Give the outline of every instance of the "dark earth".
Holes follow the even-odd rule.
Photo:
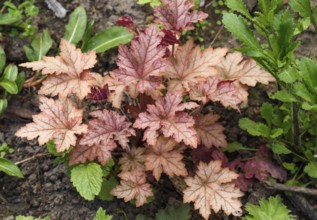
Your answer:
[[[54,161],[54,157],[48,154],[44,146],[38,146],[37,141],[27,141],[13,136],[18,128],[31,121],[31,115],[37,112],[37,92],[34,88],[24,89],[23,93],[11,99],[11,104],[5,117],[0,122],[0,144],[6,142],[15,150],[14,154],[9,155],[8,159],[18,163],[25,177],[23,180],[0,173],[0,219],[7,220],[14,219],[14,216],[21,215],[39,217],[47,216],[54,220],[91,220],[99,207],[103,207],[108,213],[113,215],[113,220],[126,219],[134,219],[137,214],[144,214],[150,217],[154,217],[157,211],[171,205],[180,204],[182,200],[182,196],[167,177],[162,178],[156,186],[157,196],[154,201],[139,208],[130,203],[126,203],[122,200],[115,199],[111,202],[107,202],[97,199],[93,201],[86,201],[80,196],[72,185],[64,165],[59,165]],[[57,18],[44,2],[37,0],[36,4],[40,7],[40,14],[33,21],[38,30],[48,29],[54,42],[49,55],[56,55],[58,44],[63,35],[65,24],[67,23],[69,14],[79,5],[83,5],[86,9],[89,18],[95,20],[95,32],[114,25],[119,16],[130,15],[138,25],[144,26],[151,18],[151,7],[138,5],[135,0],[96,0],[92,1],[86,0],[62,0],[58,1],[69,11],[65,18]],[[264,143],[260,140],[249,136],[238,127],[238,119],[243,116],[254,117],[258,114],[261,103],[267,99],[267,91],[274,91],[274,85],[267,87],[262,86],[251,90],[251,94],[260,98],[250,100],[248,108],[242,109],[240,113],[229,110],[224,110],[215,106],[214,110],[219,112],[222,116],[222,122],[225,127],[228,138],[228,142],[237,141],[245,145],[256,147]],[[283,201],[298,219],[314,219],[316,199],[299,195],[291,197],[273,190],[266,189],[261,183],[256,183],[242,199],[244,204],[248,202],[257,203],[259,199],[278,194],[282,197]],[[212,24],[203,32],[199,33],[205,39],[204,44],[209,45],[233,48],[238,46],[238,42],[216,23],[221,17],[213,13],[213,8],[208,4],[203,10],[210,14],[208,21]],[[27,39],[13,38],[8,37],[3,40],[8,62],[18,64],[26,61],[22,46],[30,43]],[[99,56],[95,71],[101,73],[116,69],[116,48]],[[307,55],[315,57],[317,53],[317,40],[309,30],[303,37],[300,55]],[[209,219],[238,219],[220,214],[213,214]],[[192,219],[202,219],[192,207]],[[256,1],[247,0],[248,5],[251,10],[255,7]],[[314,205],[310,211],[308,211],[309,204]]]

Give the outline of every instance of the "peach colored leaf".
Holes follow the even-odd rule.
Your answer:
[[[26,137],[29,141],[37,137],[38,137],[38,142],[41,146],[46,143],[51,139],[54,140],[58,152],[64,151],[70,148],[71,145],[75,147],[77,136],[76,138],[76,134],[82,134],[87,132],[87,125],[82,125],[82,120],[83,110],[76,109],[73,105],[70,100],[57,100],[49,99],[44,97],[40,97],[40,107],[41,113],[33,116],[33,122],[26,125],[18,130],[15,135],[19,137]]]
[[[187,176],[188,174],[185,165],[182,161],[183,157],[182,153],[182,149],[177,147],[177,143],[172,139],[166,138],[162,136],[158,138],[157,144],[153,146],[149,146],[146,151],[145,158],[145,169],[152,171],[154,176],[157,181],[159,180],[162,172],[163,172],[172,177],[175,175],[178,176]]]
[[[109,144],[98,144],[90,146],[86,145],[78,145],[71,151],[69,161],[69,165],[73,165],[79,163],[85,163],[89,161],[93,161],[97,158],[100,163],[100,164],[105,165],[111,157],[111,151],[117,147],[116,144],[110,142]]]
[[[140,147],[136,148],[137,147],[132,147],[130,151],[131,152],[126,152],[122,154],[122,156],[119,160],[119,164],[121,165],[121,169],[123,172],[127,172],[132,171],[138,169],[143,171],[144,169],[144,155],[145,149],[144,147]]]
[[[31,68],[34,70],[41,70],[43,74],[49,74],[49,77],[44,82],[38,94],[51,95],[53,96],[58,95],[63,98],[73,93],[77,95],[82,100],[90,91],[91,87],[98,84],[98,78],[100,78],[98,74],[92,73],[88,70],[95,65],[96,61],[96,55],[94,51],[83,53],[73,45],[62,38],[61,42],[60,47],[61,52],[60,56],[52,57],[44,57],[42,61],[38,61],[20,64],[20,66]]]
[[[130,128],[131,123],[126,121],[126,117],[119,114],[113,111],[108,110],[104,109],[105,110],[92,112],[89,114],[95,118],[91,120],[90,119],[89,124],[88,131],[83,137],[80,141],[80,145],[87,145],[89,146],[102,144],[104,145],[108,145],[112,146],[113,144],[116,146],[115,140],[116,142],[117,140],[122,147],[126,147],[130,139],[128,139],[131,135],[135,135],[134,129]]]
[[[125,172],[121,173],[118,175],[121,179],[120,184],[115,187],[111,192],[111,194],[119,198],[123,198],[125,202],[129,201],[133,199],[136,199],[136,205],[137,207],[141,206],[146,203],[147,196],[148,197],[153,196],[153,193],[150,184],[146,183],[146,177],[145,173],[139,170],[134,170],[131,172]]]
[[[162,132],[165,137],[173,137],[179,144],[182,140],[186,144],[193,147],[197,147],[197,141],[196,132],[193,128],[194,124],[194,119],[187,113],[182,110],[189,109],[198,107],[197,103],[190,102],[182,103],[182,95],[178,92],[174,93],[167,93],[165,97],[157,100],[154,105],[147,105],[147,112],[140,113],[133,126],[136,128],[145,129],[143,140],[146,140],[148,144],[155,145],[160,132]]]
[[[231,81],[224,81],[220,80],[218,76],[213,76],[215,77],[208,77],[205,81],[201,81],[197,83],[190,83],[190,96],[191,100],[201,101],[204,105],[205,104],[210,100],[214,102],[215,102],[219,101],[222,105],[226,107],[229,106],[233,108],[238,110],[238,104],[242,102],[241,101],[238,97],[236,93],[237,93],[238,89]]]
[[[242,54],[238,52],[229,53],[221,63],[217,67],[217,73],[222,79],[227,80],[233,80],[235,85],[239,89],[238,93],[239,99],[246,103],[248,94],[247,93],[247,86],[254,87],[257,83],[261,83],[266,85],[270,82],[274,82],[275,78],[269,73],[257,65],[255,61],[251,59],[243,60]]]
[[[175,56],[170,58],[171,66],[168,67],[164,74],[165,77],[169,79],[168,84],[168,91],[175,91],[177,90],[182,92],[182,94],[190,90],[189,83],[193,82],[202,81],[208,77],[214,75],[213,71],[215,72],[214,68],[224,57],[227,52],[226,48],[215,49],[211,48],[207,48],[202,52],[199,46],[194,47],[193,39],[190,39],[183,47],[178,47]]]
[[[221,116],[214,114],[210,113],[206,115],[201,114],[194,116],[195,122],[195,127],[197,134],[198,140],[198,144],[202,144],[209,148],[213,146],[219,147],[223,147],[227,146],[226,136],[223,134],[224,128],[221,124],[217,123],[217,122],[220,117]]]
[[[110,73],[110,74],[104,77],[104,83],[107,84],[110,92],[110,94],[108,98],[108,101],[112,103],[112,106],[116,108],[120,108],[124,97],[124,93],[126,89],[126,86],[121,82],[117,79],[113,73]]]
[[[187,177],[185,181],[188,187],[184,191],[184,202],[194,202],[195,209],[199,209],[200,214],[207,220],[211,213],[211,209],[217,212],[222,210],[228,215],[232,214],[235,216],[240,216],[242,213],[241,207],[242,205],[238,198],[244,195],[234,184],[235,179],[237,179],[239,175],[232,171],[227,168],[221,168],[221,160],[212,161],[208,164],[201,162],[198,166],[198,170],[194,177]]]
[[[142,93],[146,90],[155,89],[160,86],[161,82],[160,74],[164,71],[167,65],[167,62],[165,58],[163,58],[165,54],[166,48],[160,45],[161,39],[158,29],[153,24],[144,31],[140,33],[136,39],[132,40],[130,48],[124,45],[119,46],[119,52],[117,66],[118,64],[118,69],[114,72],[118,80],[122,82],[127,86],[131,85],[135,85],[137,90]]]
[[[185,30],[190,30],[194,29],[192,23],[195,23],[208,17],[208,14],[201,11],[196,10],[190,13],[190,9],[194,7],[195,4],[190,0],[162,0],[163,6],[154,8],[154,15],[156,18],[156,22],[163,25],[164,28],[170,30],[179,32]]]

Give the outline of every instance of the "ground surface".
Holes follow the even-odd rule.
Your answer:
[[[19,165],[25,177],[24,179],[18,179],[0,173],[0,219],[13,219],[15,215],[49,216],[53,220],[77,220],[92,219],[97,209],[102,206],[109,213],[114,215],[114,220],[121,219],[133,219],[136,215],[141,213],[153,217],[158,210],[169,205],[180,203],[182,198],[168,178],[163,178],[157,188],[159,197],[151,203],[140,208],[136,208],[131,204],[116,199],[111,202],[105,202],[97,199],[93,201],[85,201],[74,189],[63,165],[57,165],[54,161],[54,157],[46,154],[46,148],[38,146],[36,141],[24,141],[14,136],[15,131],[26,123],[30,121],[30,116],[37,111],[36,89],[24,90],[24,93],[12,100],[10,109],[4,119],[0,121],[0,143],[6,142],[15,149],[15,153],[9,158],[15,162],[22,161]],[[130,15],[137,24],[144,25],[149,13],[149,7],[139,7],[134,0],[98,0],[92,1],[84,0],[62,1],[58,1],[70,12],[81,3],[86,8],[89,17],[96,20],[96,31],[112,25],[120,16]],[[47,28],[54,40],[54,44],[50,54],[55,55],[60,39],[63,35],[64,29],[69,13],[62,19],[55,17],[43,1],[37,1],[40,8],[40,16],[34,21],[40,30]],[[262,142],[245,134],[237,125],[240,114],[228,110],[218,109],[222,116],[223,123],[225,126],[229,141],[238,141],[244,144],[254,146]],[[29,41],[12,38],[6,38],[4,44],[9,62],[18,64],[26,60],[22,48]],[[116,49],[101,55],[98,59],[99,63],[96,68],[97,72],[102,73],[115,69]],[[242,200],[256,203],[259,199],[275,193],[274,191],[266,190],[261,184],[256,184]],[[313,56],[317,55],[316,38],[315,40],[309,32],[303,36],[303,45],[300,53]],[[224,46],[232,48],[238,43],[223,30],[214,42],[213,46]],[[215,24],[219,18],[211,12],[209,20],[215,30],[212,35],[209,30],[203,34],[206,46],[212,42],[219,28]],[[257,113],[263,99],[250,101],[248,110],[242,110],[241,114],[252,117]],[[306,218],[287,199],[283,197],[291,210],[302,219]],[[265,100],[267,88],[261,87],[254,91]],[[212,219],[228,219],[220,214],[214,215]],[[192,219],[203,219],[194,213]],[[35,155],[39,156],[30,160],[25,160]],[[206,9],[212,11],[211,6]]]

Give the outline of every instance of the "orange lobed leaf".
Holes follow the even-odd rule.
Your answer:
[[[123,172],[127,172],[132,171],[138,169],[142,171],[144,170],[144,160],[145,162],[144,156],[145,148],[141,147],[135,148],[137,147],[132,147],[130,151],[131,152],[126,152],[122,154],[122,156],[119,160],[119,164],[121,165],[121,169]]]
[[[146,140],[148,144],[155,145],[161,131],[165,137],[173,137],[179,144],[182,140],[184,143],[193,147],[197,147],[197,139],[196,132],[193,127],[194,125],[194,119],[187,113],[182,110],[189,109],[198,107],[197,103],[191,102],[182,103],[182,95],[178,92],[173,93],[167,93],[165,97],[157,100],[154,105],[147,105],[147,111],[140,113],[133,126],[136,128],[145,129],[143,140]]]
[[[113,111],[109,111],[105,109],[104,110],[91,112],[90,115],[94,117],[94,119],[89,121],[89,128],[87,133],[83,137],[80,141],[80,145],[86,145],[91,146],[100,144],[105,146],[109,146],[110,149],[113,149],[113,145],[117,146],[115,142],[117,140],[122,147],[126,147],[129,141],[128,139],[131,135],[135,135],[134,129],[130,128],[131,123],[126,121],[126,117],[119,114]]]
[[[154,90],[162,84],[160,75],[165,69],[167,65],[167,62],[165,58],[164,59],[166,48],[160,45],[162,39],[156,26],[152,25],[145,30],[146,31],[140,33],[136,39],[132,40],[130,48],[124,45],[119,46],[119,52],[117,64],[118,68],[114,73],[119,81],[123,82],[127,86],[131,85],[135,85],[137,91],[143,93],[147,90]]]
[[[34,70],[41,70],[42,74],[49,75],[47,79],[43,82],[43,85],[39,91],[39,94],[65,97],[72,93],[76,94],[82,100],[90,91],[91,87],[97,84],[97,82],[101,77],[97,74],[91,72],[88,70],[95,65],[96,61],[96,55],[94,51],[83,53],[72,44],[63,39],[61,41],[60,48],[61,52],[60,56],[52,57],[44,57],[42,61],[37,61],[20,64],[20,66],[28,68],[32,68]]]
[[[202,162],[198,165],[198,169],[194,177],[187,177],[185,181],[188,187],[184,191],[184,202],[194,202],[195,209],[199,209],[200,214],[207,220],[211,213],[211,209],[217,213],[218,211],[222,210],[228,215],[232,214],[235,216],[240,216],[242,213],[241,207],[242,205],[238,198],[244,195],[235,185],[234,180],[238,178],[239,175],[232,171],[227,168],[222,168],[220,159],[215,161],[212,161],[208,164]]]
[[[194,7],[195,4],[190,0],[162,0],[163,6],[154,8],[154,15],[156,18],[156,22],[163,25],[164,29],[167,29],[175,31],[191,30],[194,29],[192,23],[195,23],[208,17],[208,14],[197,10],[190,12],[189,10]]]
[[[162,172],[163,172],[172,177],[175,175],[178,176],[187,176],[188,174],[185,165],[182,161],[183,157],[182,152],[183,150],[177,146],[177,142],[172,139],[166,138],[162,136],[158,138],[156,145],[148,147],[145,154],[145,169],[152,171],[154,176],[157,181],[159,180]]]
[[[53,140],[56,145],[56,150],[60,152],[64,151],[70,148],[71,145],[75,146],[77,138],[75,134],[82,134],[87,132],[87,125],[82,125],[82,120],[83,110],[75,108],[70,100],[57,100],[49,99],[44,97],[40,97],[40,107],[41,113],[33,116],[33,122],[26,125],[18,130],[15,135],[19,137],[24,137],[31,140],[38,137],[38,142],[41,146],[46,143],[51,139]]]
[[[238,52],[229,53],[221,63],[216,67],[217,71],[217,75],[221,77],[221,79],[234,81],[235,86],[239,89],[238,94],[239,99],[246,103],[247,103],[247,99],[248,95],[247,90],[247,86],[254,87],[257,83],[261,83],[266,85],[270,82],[274,82],[275,78],[270,74],[263,69],[258,66],[255,61],[251,59],[243,60],[242,54]]]
[[[121,173],[118,175],[121,179],[120,184],[115,187],[110,193],[119,198],[123,198],[125,202],[129,201],[133,199],[136,199],[136,205],[137,207],[141,206],[146,203],[147,196],[148,197],[153,196],[153,193],[150,184],[146,183],[146,177],[145,173],[139,170],[134,170],[131,172],[125,172]]]
[[[190,92],[189,92],[191,100],[201,101],[204,105],[205,104],[210,100],[215,102],[219,101],[222,105],[226,107],[229,106],[235,109],[239,110],[238,104],[242,101],[238,98],[236,94],[238,89],[237,88],[231,81],[223,81],[219,79],[219,77],[215,76],[217,77],[209,77],[205,80],[207,81],[203,81],[196,83],[190,83]]]
[[[186,44],[181,47],[178,47],[175,56],[170,58],[171,67],[170,65],[164,74],[165,77],[169,79],[168,84],[168,91],[181,91],[183,95],[190,90],[189,83],[195,83],[198,81],[203,81],[209,77],[216,74],[214,67],[222,60],[227,52],[227,48],[221,48],[217,49],[209,48],[205,49],[202,53],[200,46],[195,47],[192,39],[186,42]]]
[[[227,146],[226,136],[223,134],[224,128],[221,124],[217,123],[217,122],[220,117],[221,116],[211,113],[210,113],[206,115],[199,114],[199,115],[194,116],[195,122],[195,127],[197,134],[198,140],[198,144],[202,144],[209,148],[213,146],[219,147],[223,147]]]

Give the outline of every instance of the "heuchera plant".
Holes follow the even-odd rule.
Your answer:
[[[65,40],[60,41],[60,55],[55,57],[44,57],[42,61],[25,63],[20,66],[39,70],[48,76],[39,91],[41,112],[33,117],[33,121],[17,131],[16,135],[30,140],[36,138],[41,146],[51,140],[55,142],[57,152],[70,151],[69,165],[73,166],[72,181],[76,187],[85,198],[92,199],[100,192],[103,173],[99,165],[90,161],[98,161],[104,168],[112,159],[120,165],[122,171],[117,175],[121,181],[111,190],[112,194],[127,201],[134,200],[137,207],[143,205],[153,193],[149,180],[149,170],[153,175],[158,182],[163,173],[171,177],[176,176],[184,177],[187,186],[184,191],[184,202],[192,202],[204,218],[208,219],[212,210],[216,212],[222,210],[228,215],[232,214],[239,217],[242,213],[240,198],[243,194],[235,183],[239,175],[234,171],[223,166],[223,161],[216,158],[206,163],[198,159],[195,175],[190,176],[184,161],[185,150],[190,151],[204,147],[224,148],[227,144],[223,126],[217,122],[220,117],[214,113],[201,114],[204,105],[210,105],[214,102],[219,102],[224,106],[239,110],[239,104],[247,101],[247,88],[259,82],[265,84],[274,81],[273,77],[259,67],[251,60],[244,60],[240,53],[229,53],[227,48],[208,48],[203,51],[190,40],[183,45],[178,45],[180,31],[193,29],[192,24],[207,17],[205,13],[198,11],[189,11],[195,5],[189,0],[162,0],[163,5],[154,9],[155,23],[143,29],[135,25],[132,20],[126,17],[118,22],[127,27],[135,35],[129,46],[119,45],[118,68],[104,77],[91,71],[96,62],[95,52],[83,53]],[[84,112],[90,111],[86,104],[88,98],[100,102],[100,109],[89,112],[91,118],[84,117]],[[87,179],[96,182],[82,186]],[[54,100],[43,96],[58,96]],[[102,105],[101,99],[108,102]],[[160,24],[160,29],[154,24]],[[78,163],[89,163],[84,165]]]

